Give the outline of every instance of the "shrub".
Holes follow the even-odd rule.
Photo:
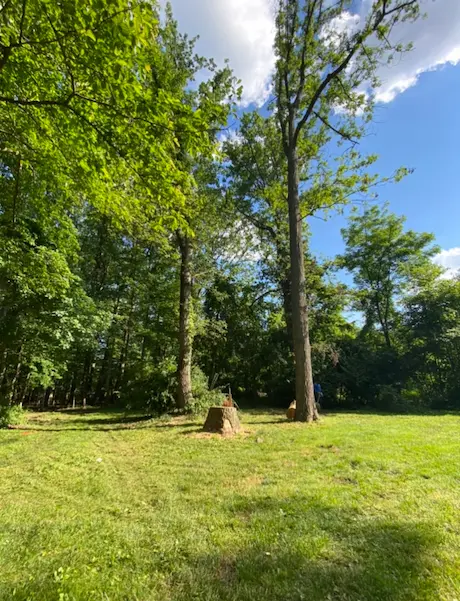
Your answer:
[[[192,366],[192,380],[193,400],[186,409],[187,413],[198,414],[204,413],[212,406],[221,406],[226,396],[218,389],[209,389],[208,380],[206,376],[198,366]]]
[[[174,408],[175,402],[176,376],[176,365],[173,357],[166,357],[162,361],[148,367],[144,373],[137,373],[131,384],[125,388],[120,400],[120,404],[129,410],[145,410],[157,415],[161,415],[170,411]]]
[[[23,422],[24,415],[24,411],[20,405],[5,405],[0,407],[0,428],[5,428],[11,425],[18,425]]]
[[[400,392],[396,387],[392,385],[383,384],[377,386],[377,394],[375,400],[375,408],[385,411],[399,411],[403,409],[403,403]]]

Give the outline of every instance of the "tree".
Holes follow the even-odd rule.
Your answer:
[[[2,121],[0,136],[5,157],[2,167],[11,200],[12,222],[18,223],[28,170],[39,171],[41,184],[46,195],[57,189],[67,203],[55,204],[54,219],[77,218],[82,206],[85,222],[90,204],[101,214],[99,226],[119,236],[124,231],[124,242],[117,239],[115,247],[122,255],[159,244],[159,237],[168,238],[173,231],[184,238],[186,247],[193,234],[190,222],[200,203],[190,201],[196,197],[192,166],[195,159],[214,153],[216,131],[226,120],[231,105],[222,101],[233,85],[229,68],[218,71],[213,62],[194,56],[193,41],[178,34],[170,9],[166,7],[166,21],[161,25],[156,2],[118,0],[108,5],[97,0],[80,5],[70,2],[53,3],[25,0],[21,2],[5,2],[0,11],[3,23],[0,35],[0,114]],[[129,285],[130,292],[126,301],[117,291],[112,322],[114,327],[126,307],[126,322],[120,348],[116,335],[105,338],[104,369],[98,385],[100,399],[112,398],[124,377],[126,359],[132,337],[132,317],[138,297],[136,287]],[[85,351],[84,388],[91,390],[95,349]],[[212,77],[198,86],[191,85],[197,72],[204,69],[210,71]],[[43,210],[52,197],[43,196]],[[118,366],[113,365],[114,353],[118,355]],[[136,272],[121,277],[138,277]],[[64,213],[56,217],[57,206]],[[90,286],[98,283],[90,276]]]
[[[202,118],[202,114],[182,102],[184,90],[172,87],[169,66],[175,63],[165,42],[168,30],[159,26],[158,4],[142,0],[116,0],[107,4],[98,0],[90,0],[84,4],[67,1],[57,3],[33,0],[4,3],[0,15],[2,22],[0,37],[0,112],[2,144],[23,160],[52,162],[63,186],[73,190],[76,200],[83,196],[104,212],[109,212],[128,227],[135,221],[147,221],[156,232],[174,221],[183,225],[185,197],[192,182],[189,172],[175,159],[180,138],[181,151],[193,155],[209,147],[208,124]]]
[[[296,372],[296,397],[297,401],[296,420],[310,421],[316,418],[313,388],[307,300],[305,289],[304,243],[302,232],[302,218],[300,198],[300,172],[306,155],[311,156],[310,136],[320,126],[325,126],[338,135],[340,139],[352,142],[361,133],[356,120],[357,111],[363,108],[369,117],[372,106],[364,101],[360,87],[367,82],[375,83],[376,62],[389,50],[391,31],[398,21],[415,18],[418,14],[418,0],[375,0],[356,31],[338,27],[338,21],[344,12],[352,8],[351,0],[331,3],[321,0],[279,0],[275,48],[277,60],[274,82],[277,114],[282,134],[283,149],[287,160],[288,181],[287,194],[289,217],[293,323]],[[337,107],[341,107],[342,117],[337,114]]]
[[[291,347],[293,351],[293,337],[291,292],[292,284],[289,247],[289,226],[287,200],[288,169],[278,122],[275,116],[264,117],[256,112],[243,114],[237,137],[228,139],[224,144],[224,152],[228,160],[225,171],[227,189],[243,221],[256,230],[259,238],[264,277],[276,287],[266,293],[281,292],[285,319]],[[304,154],[302,168],[298,171],[302,187],[299,197],[302,216],[307,217],[320,210],[324,212],[351,201],[357,193],[364,195],[378,182],[386,181],[368,173],[368,169],[376,159],[374,155],[363,157],[351,146],[338,156],[332,165],[324,158],[331,137],[324,126],[310,135],[311,155]],[[302,225],[302,235],[305,247],[305,259],[311,268],[311,277],[307,274],[306,289],[308,303],[312,300],[316,286],[315,261],[307,252],[309,230],[304,219]]]
[[[178,406],[183,409],[193,402],[192,374],[193,344],[201,316],[199,306],[200,296],[204,294],[207,287],[214,278],[218,263],[224,262],[224,255],[234,247],[232,238],[229,234],[235,217],[231,204],[227,202],[219,184],[219,166],[211,159],[204,156],[195,162],[194,175],[196,187],[190,202],[194,206],[190,218],[190,230],[185,232],[181,231],[177,233],[181,262],[180,291],[180,321],[178,380]]]
[[[375,85],[376,61],[389,57],[391,30],[399,19],[417,17],[416,2],[376,0],[353,31],[337,28],[351,2],[283,0],[279,4],[275,98],[266,115],[253,112],[243,115],[237,135],[218,147],[217,134],[228,121],[238,91],[229,68],[217,69],[213,61],[195,56],[194,41],[179,33],[169,6],[161,17],[157,4],[140,0],[80,3],[21,0],[0,5],[0,405],[0,420],[6,424],[11,404],[23,402],[34,406],[118,405],[161,413],[178,406],[191,411],[217,400],[216,391],[230,385],[236,396],[287,405],[296,389],[299,419],[313,419],[311,372],[325,388],[328,403],[368,403],[381,408],[410,407],[418,403],[447,407],[456,407],[459,388],[458,282],[442,281],[431,259],[436,251],[432,236],[404,230],[403,219],[375,206],[353,217],[344,232],[346,250],[336,263],[354,273],[356,289],[350,292],[329,277],[331,266],[310,255],[307,217],[373,194],[373,186],[387,180],[370,173],[375,157],[360,154],[358,143],[372,114],[372,101],[361,93]],[[348,297],[365,313],[364,327],[348,323],[343,310]]]
[[[163,44],[169,61],[168,68],[168,85],[172,93],[195,115],[200,115],[201,121],[207,125],[207,144],[203,145],[199,153],[190,154],[186,137],[182,145],[182,131],[177,131],[177,148],[176,159],[184,171],[189,173],[192,184],[182,191],[187,200],[180,225],[177,229],[176,236],[180,257],[179,348],[177,375],[178,380],[177,393],[177,404],[180,409],[185,409],[193,401],[192,380],[192,360],[194,331],[193,318],[193,273],[194,253],[207,227],[216,227],[217,223],[210,223],[209,213],[215,215],[213,204],[219,201],[219,196],[214,193],[217,187],[217,176],[212,156],[217,152],[216,134],[225,124],[232,109],[233,99],[237,92],[231,70],[227,66],[219,70],[213,61],[197,56],[194,52],[194,41],[179,32],[169,4],[166,10],[166,22],[162,34]],[[208,78],[195,89],[192,85],[199,71],[207,70]]]
[[[417,233],[411,230],[404,231],[404,217],[399,217],[376,205],[366,209],[362,214],[355,213],[351,216],[349,226],[341,231],[346,245],[345,253],[338,259],[339,266],[347,269],[353,274],[358,293],[359,308],[364,312],[366,331],[376,323],[380,326],[387,348],[393,347],[393,331],[397,317],[397,304],[401,302],[405,293],[419,289],[435,279],[441,271],[430,261],[439,249],[433,244],[434,235],[426,233]]]
[[[460,330],[458,325],[460,317],[460,281],[456,280],[438,280],[405,299],[405,304],[402,323],[407,347],[405,360],[408,376],[408,388],[419,392],[423,402],[434,408],[459,408],[460,378]]]

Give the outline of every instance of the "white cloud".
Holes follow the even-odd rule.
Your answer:
[[[360,21],[360,16],[357,14],[352,14],[347,11],[343,11],[339,16],[331,20],[326,27],[324,27],[320,33],[320,38],[328,41],[331,46],[338,46],[342,40],[343,36],[348,36],[354,32],[358,28]]]
[[[460,0],[421,0],[421,11],[427,14],[427,19],[420,19],[414,23],[407,22],[399,24],[394,32],[392,42],[397,43],[413,43],[413,50],[406,54],[389,66],[381,68],[379,74],[383,85],[377,92],[376,99],[380,102],[390,102],[399,94],[416,84],[419,76],[425,72],[434,70],[449,63],[454,65],[460,62]]]
[[[254,102],[260,106],[267,98],[269,93],[270,77],[274,64],[273,44],[274,34],[274,0],[172,0],[173,10],[182,30],[192,36],[200,34],[197,50],[205,56],[214,57],[219,65],[228,58],[236,76],[242,80],[244,87],[243,106]],[[427,12],[428,18],[419,20],[415,23],[400,23],[393,34],[393,42],[414,43],[413,51],[396,60],[391,66],[380,68],[379,75],[383,84],[377,92],[377,101],[390,102],[399,94],[416,84],[420,74],[436,69],[446,64],[456,64],[460,62],[460,0],[421,0],[422,12]],[[357,16],[345,12],[343,18],[337,20],[336,26],[339,33],[352,29],[357,23]],[[363,0],[362,13],[371,1]]]
[[[451,279],[460,274],[460,247],[454,247],[454,248],[443,250],[437,255],[434,257],[433,262],[438,265],[444,268],[445,271],[441,277],[444,279]]]
[[[272,0],[172,0],[173,11],[181,30],[192,36],[200,35],[197,47],[198,52],[205,56],[214,58],[219,65],[223,64],[225,59],[229,59],[232,68],[236,76],[242,80],[244,86],[243,105],[248,105],[253,102],[259,105],[263,104],[268,97],[271,72],[274,66],[273,42],[274,38],[273,4]]]
[[[218,138],[220,147],[221,147],[227,142],[234,144],[240,145],[243,141],[243,137],[239,131],[231,128],[219,134]]]
[[[221,234],[221,237],[232,242],[231,246],[223,253],[222,258],[230,263],[256,263],[262,260],[264,256],[262,242],[256,228],[252,225],[238,220],[234,223],[232,227]]]

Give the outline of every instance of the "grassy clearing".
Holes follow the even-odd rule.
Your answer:
[[[0,600],[33,601],[161,601],[175,600],[230,601],[411,601],[453,601],[460,598],[460,417],[453,415],[424,416],[332,415],[313,427],[287,423],[277,414],[243,414],[246,434],[234,439],[202,436],[194,421],[126,421],[116,413],[30,415],[27,431],[0,431]]]

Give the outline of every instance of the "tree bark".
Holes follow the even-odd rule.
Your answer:
[[[179,349],[178,372],[178,381],[177,404],[178,408],[183,409],[190,403],[193,397],[192,392],[191,372],[193,340],[192,325],[192,250],[190,240],[188,236],[178,234],[181,257],[180,286],[180,306],[179,329]]]
[[[302,221],[300,209],[298,161],[296,149],[292,144],[288,154],[288,193],[291,267],[292,287],[291,294],[293,338],[296,374],[296,420],[310,422],[318,418],[315,402],[312,371],[307,300],[305,286],[304,244],[302,233]]]
[[[377,299],[376,305],[378,317],[384,336],[385,341],[387,348],[392,349],[392,344],[389,331],[388,322],[388,313],[387,306],[385,312],[385,316],[383,316],[381,310],[380,301]]]
[[[75,409],[76,405],[76,397],[75,393],[76,387],[76,375],[74,370],[72,377],[69,394],[67,405],[71,404],[72,408]]]
[[[82,381],[82,405],[85,409],[87,404],[88,399],[92,396],[93,390],[93,382],[94,370],[93,368],[94,356],[92,352],[88,351],[86,355],[84,366],[83,376]]]
[[[283,279],[280,283],[283,300],[283,309],[286,325],[286,329],[288,337],[291,352],[294,352],[293,339],[292,311],[291,276],[290,278],[290,272],[288,278]]]
[[[10,386],[9,401],[10,405],[14,403],[16,395],[16,389],[18,381],[20,376],[22,364],[22,353],[23,345],[21,344],[18,351],[18,356],[15,370],[12,381]]]
[[[112,401],[114,402],[120,400],[121,391],[123,386],[127,360],[130,346],[132,322],[133,313],[135,296],[133,288],[130,297],[129,312],[123,334],[123,340],[118,363],[117,374],[114,387],[112,394]]]

